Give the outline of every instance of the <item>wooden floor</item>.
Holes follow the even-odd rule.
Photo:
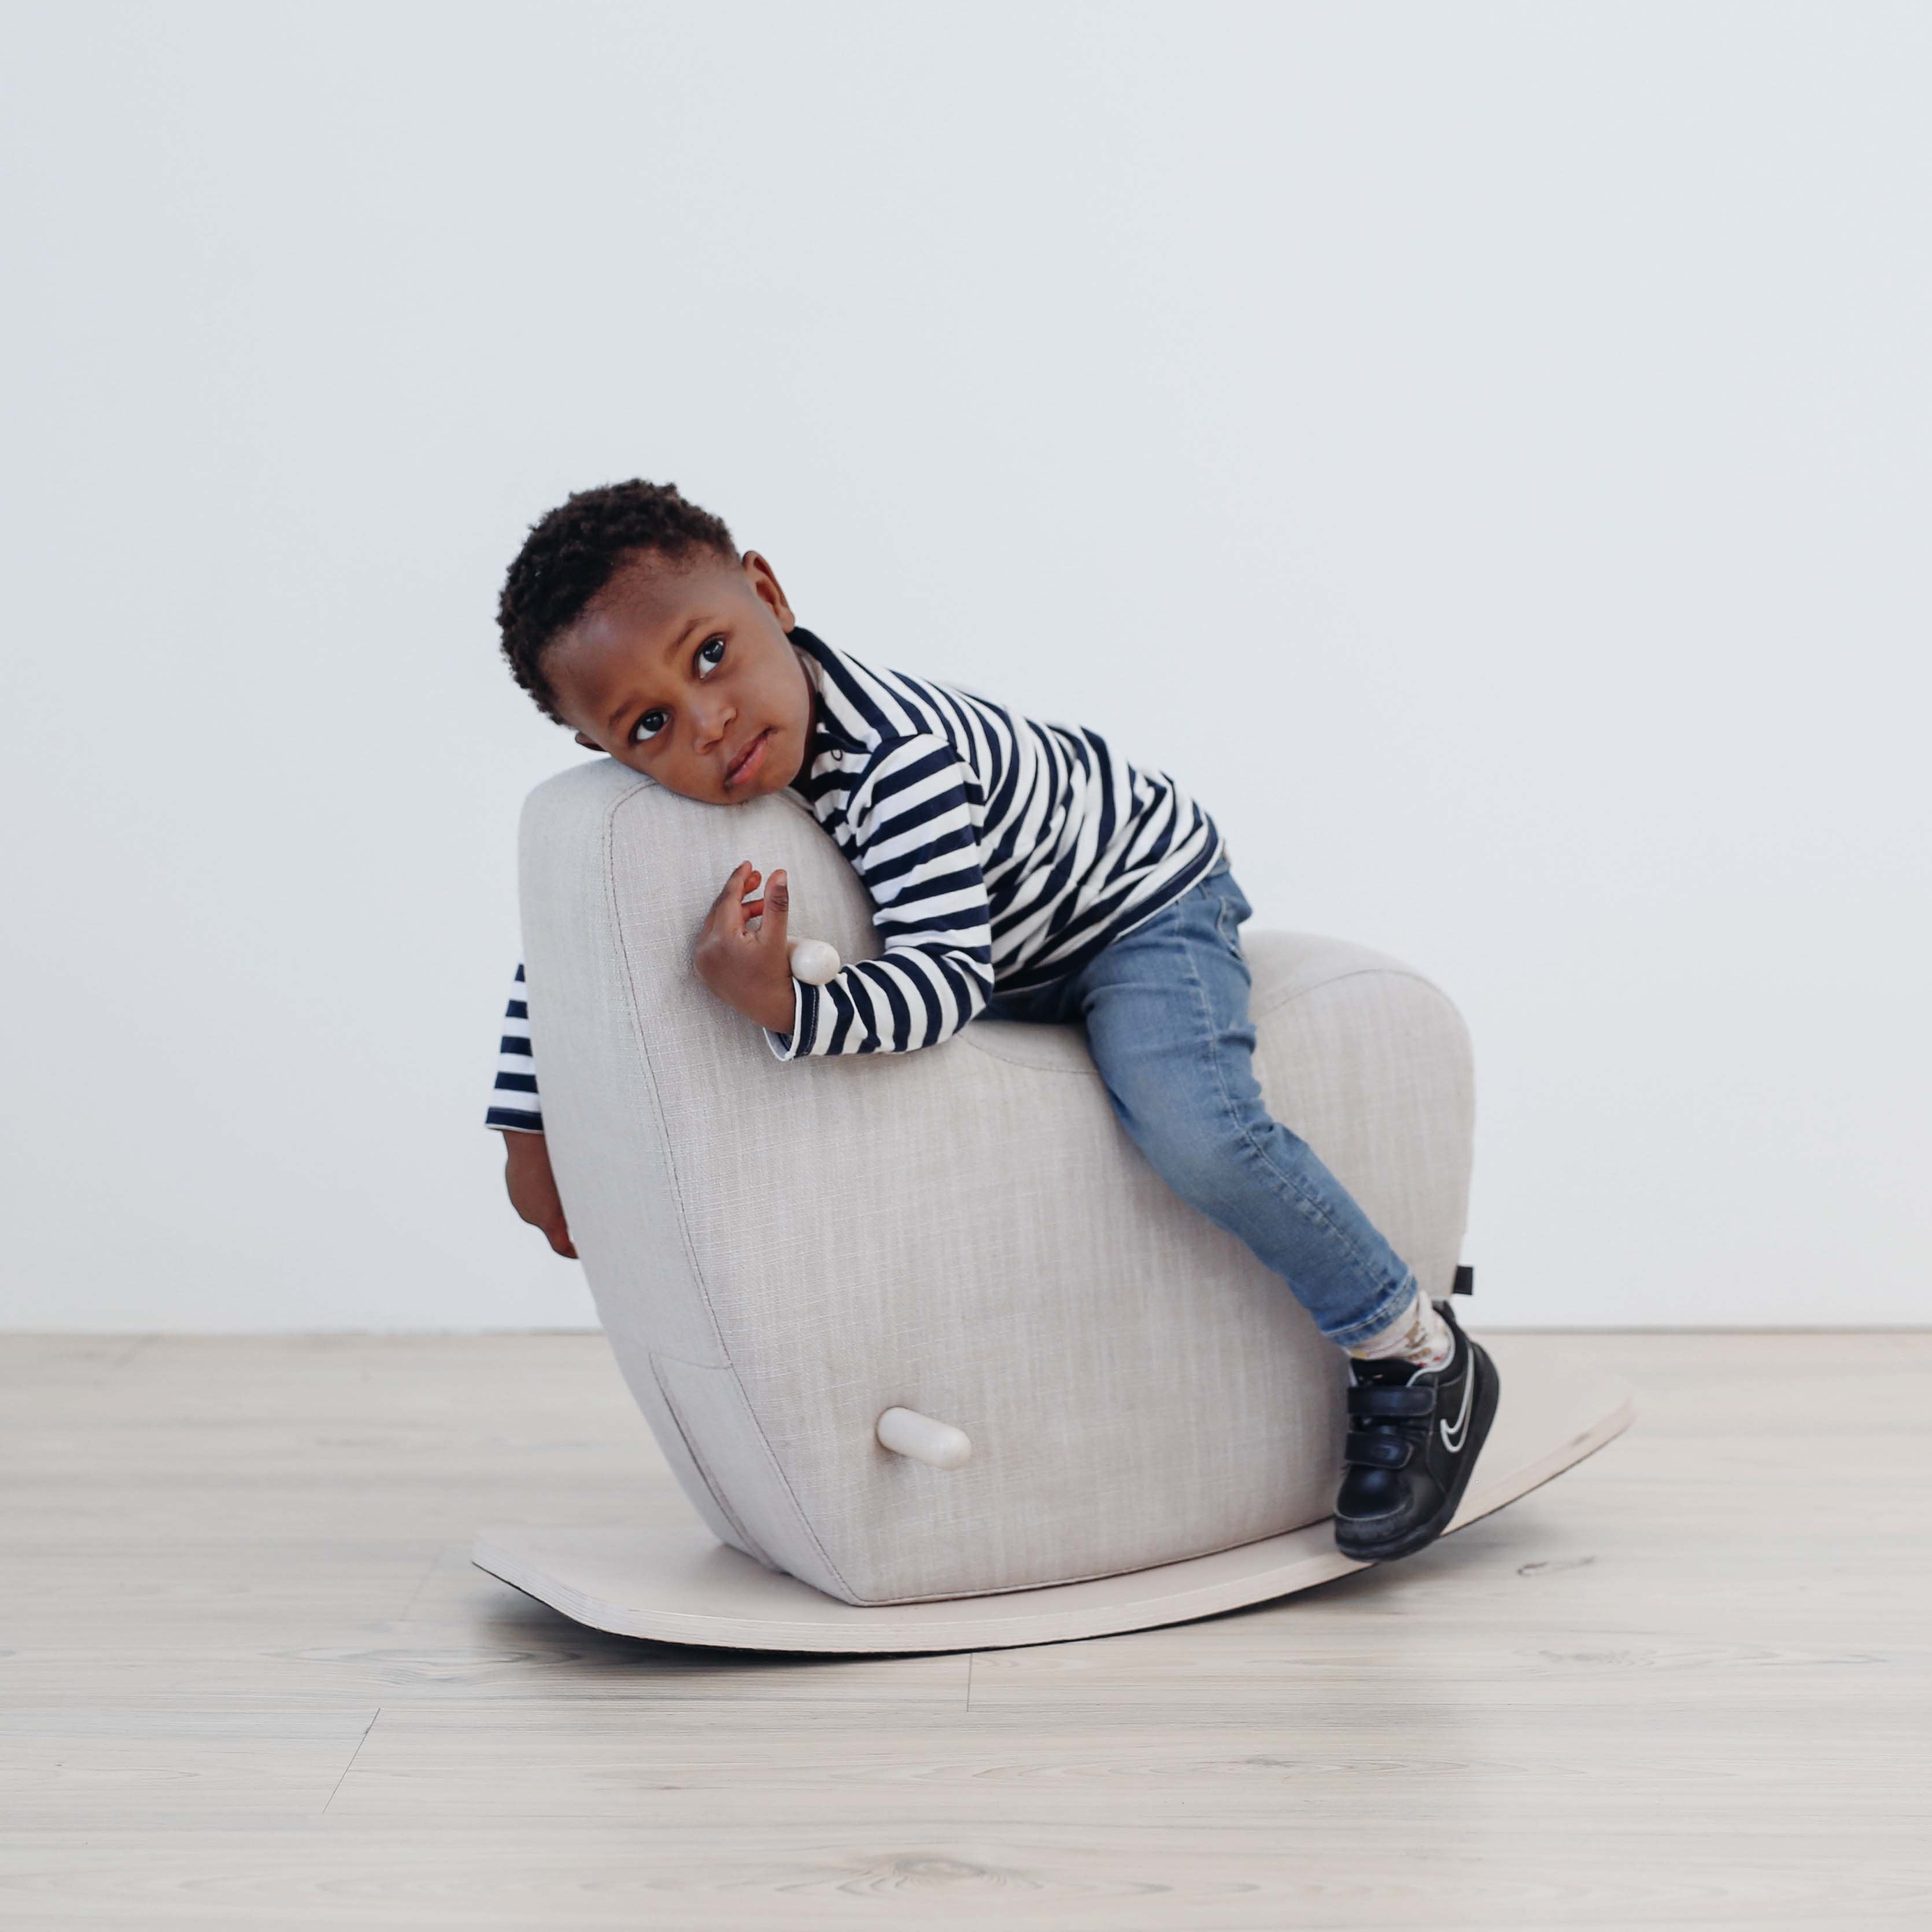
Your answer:
[[[674,1521],[688,1514],[598,1336],[0,1339],[0,1925],[296,1928],[1215,1928],[1932,1927],[1932,1334],[1538,1336],[1534,1349],[1587,1357],[1636,1385],[1636,1426],[1588,1464],[1414,1559],[1188,1626],[981,1654],[776,1660],[604,1636],[574,1625],[469,1564],[478,1522]]]

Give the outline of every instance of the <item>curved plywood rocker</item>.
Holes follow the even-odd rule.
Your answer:
[[[694,937],[723,880],[741,859],[790,873],[794,926],[855,960],[880,950],[863,884],[802,800],[788,790],[721,810],[602,759],[560,774],[530,795],[520,827],[521,908],[532,1028],[551,1156],[570,1229],[620,1369],[704,1526],[483,1529],[475,1563],[588,1625],[654,1639],[779,1650],[898,1652],[996,1647],[1146,1628],[1273,1598],[1361,1567],[1336,1553],[1329,1515],[1340,1465],[1346,1361],[1251,1251],[1174,1195],[1117,1123],[1079,1028],[982,1019],[921,1052],[777,1060],[759,1028],[726,1010],[691,970]],[[1444,995],[1399,962],[1355,944],[1304,934],[1247,931],[1259,1078],[1276,1115],[1309,1139],[1435,1294],[1450,1292],[1465,1226],[1474,1102],[1466,1029]],[[1502,1349],[1503,1402],[1456,1524],[1492,1510],[1601,1446],[1629,1420],[1627,1393],[1588,1374],[1511,1374]]]

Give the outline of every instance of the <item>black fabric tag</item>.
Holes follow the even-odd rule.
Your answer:
[[[1472,1265],[1458,1264],[1456,1269],[1451,1294],[1472,1294],[1474,1291],[1474,1271]]]

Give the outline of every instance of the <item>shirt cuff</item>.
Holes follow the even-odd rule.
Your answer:
[[[816,1031],[819,987],[794,977],[792,982],[794,993],[793,1024],[790,1032],[782,1034],[768,1028],[762,1030],[776,1058],[784,1062],[799,1056],[801,1042],[808,1047]]]

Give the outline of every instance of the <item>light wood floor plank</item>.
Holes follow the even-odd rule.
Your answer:
[[[731,1932],[849,1927],[1050,1928],[1056,1932],[1345,1932],[1400,1925],[1453,1932],[1517,1928],[1736,1928],[1742,1932],[1839,1932],[1852,1927],[1922,1928],[1932,1886],[1921,1860],[1888,1832],[1712,1830],[1682,1844],[1609,1827],[1567,1834],[1507,1825],[1484,1830],[1453,1818],[1397,1846],[1366,1822],[1339,1834],[1328,1820],[1263,1832],[1182,1816],[1156,1820],[1124,1812],[1106,1827],[998,1819],[926,1831],[869,1822],[653,1826],[577,1829],[554,1824],[528,1839],[506,1840],[500,1828],[436,1834],[369,1826],[182,1835],[173,1830],[99,1832],[87,1846],[42,1832],[22,1838],[9,1858],[8,1902],[21,1925],[353,1927],[359,1932],[422,1928],[690,1927]]]
[[[1636,1426],[1579,1469],[1413,1560],[1191,1625],[973,1655],[773,1658],[633,1642],[580,1628],[473,1568],[467,1550],[478,1522],[681,1522],[689,1515],[598,1336],[0,1338],[0,1925],[421,1928],[983,1927],[1146,1932],[1280,1932],[1280,1928],[1906,1928],[1932,1920],[1932,1334],[1537,1336],[1534,1350],[1584,1356],[1637,1388]]]

